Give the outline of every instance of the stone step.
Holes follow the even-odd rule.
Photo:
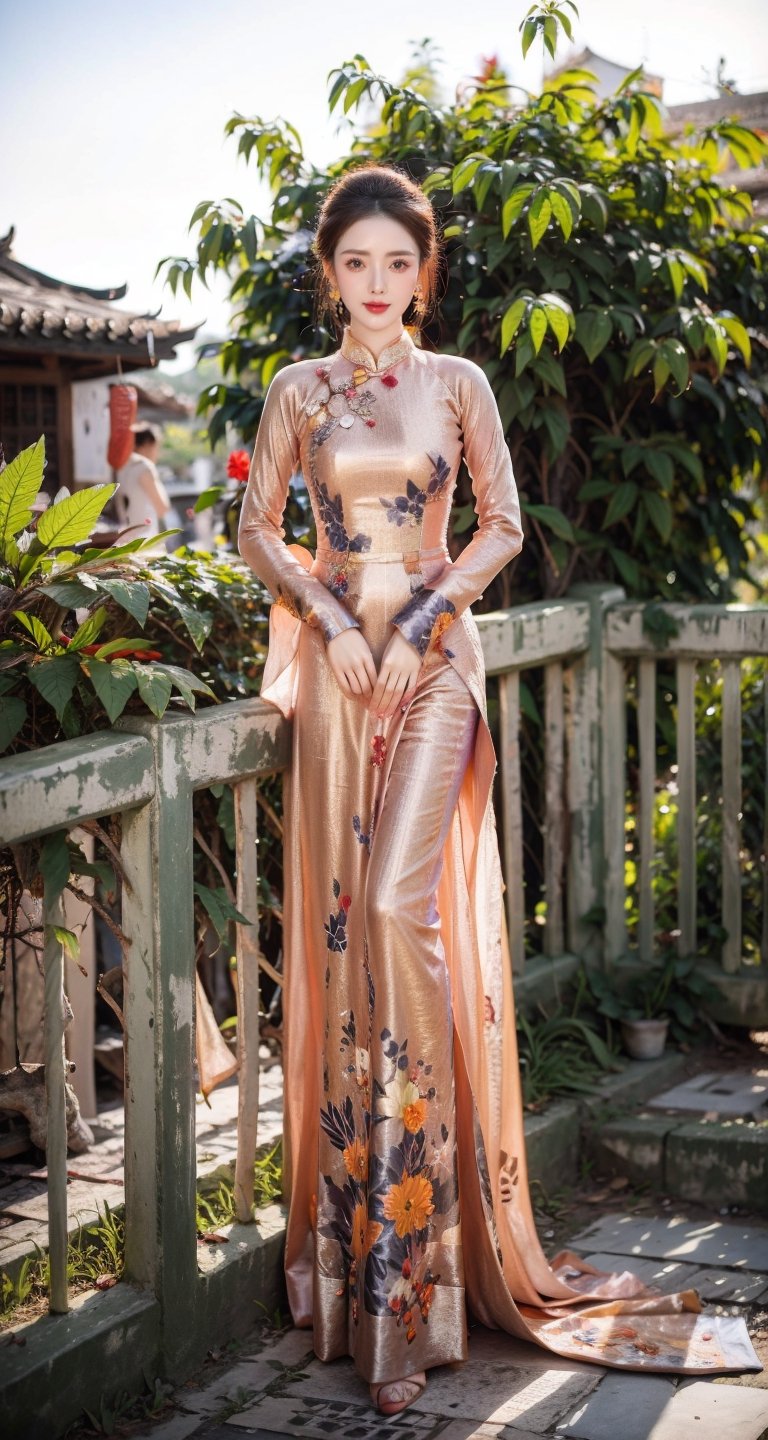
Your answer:
[[[724,1120],[694,1119],[689,1115],[665,1114],[643,1107],[637,1112],[629,1112],[584,1126],[581,1151],[592,1160],[599,1174],[623,1174],[633,1181],[650,1185],[652,1189],[678,1198],[721,1209],[726,1204],[737,1205],[761,1215],[768,1215],[768,1122],[737,1119]]]

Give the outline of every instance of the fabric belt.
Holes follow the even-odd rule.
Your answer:
[[[317,544],[316,553],[320,560],[332,562],[348,559],[349,564],[380,562],[403,562],[409,560],[426,560],[439,557],[450,560],[450,553],[446,546],[440,545],[429,548],[406,550],[401,549],[378,552],[359,552],[351,551],[337,550],[323,544]]]

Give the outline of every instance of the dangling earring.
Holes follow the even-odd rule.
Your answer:
[[[418,282],[414,291],[413,299],[414,311],[421,321],[426,312],[426,304],[423,293],[421,282]]]
[[[339,289],[334,285],[329,288],[330,298],[334,305],[339,320],[343,321],[345,317],[345,308],[344,303],[341,298]]]

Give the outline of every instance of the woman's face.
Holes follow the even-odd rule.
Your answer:
[[[367,334],[385,344],[392,338],[397,338],[402,330],[402,317],[411,300],[419,278],[419,258],[418,247],[408,231],[399,221],[383,214],[373,214],[355,221],[343,232],[334,252],[333,268],[329,275],[331,283],[335,283],[350,314],[350,328],[363,340]]]

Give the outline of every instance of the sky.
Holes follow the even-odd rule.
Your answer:
[[[93,287],[129,284],[121,307],[202,324],[200,335],[222,333],[227,323],[223,284],[211,294],[196,282],[190,302],[153,279],[158,260],[193,253],[188,219],[199,200],[233,196],[248,211],[267,218],[270,191],[236,153],[236,140],[223,137],[224,124],[234,111],[268,120],[281,116],[298,128],[307,160],[322,166],[347,151],[351,124],[327,106],[329,72],[360,52],[375,71],[396,83],[409,63],[416,43],[428,37],[438,49],[441,81],[449,97],[463,78],[479,71],[483,55],[497,54],[513,81],[535,90],[541,81],[543,61],[540,43],[521,61],[518,27],[528,0],[439,0],[387,0],[387,4],[311,4],[304,0],[236,0],[214,7],[210,0],[136,0],[122,7],[86,0],[29,0],[13,6],[0,0],[0,236],[16,226],[15,258],[56,277]],[[580,0],[573,41],[630,68],[640,63],[665,78],[664,99],[671,104],[711,98],[719,57],[741,92],[768,89],[768,4],[763,0],[647,0],[635,5],[612,0]],[[181,346],[176,369],[194,364],[194,345]],[[561,40],[557,61],[566,59],[570,47]]]

